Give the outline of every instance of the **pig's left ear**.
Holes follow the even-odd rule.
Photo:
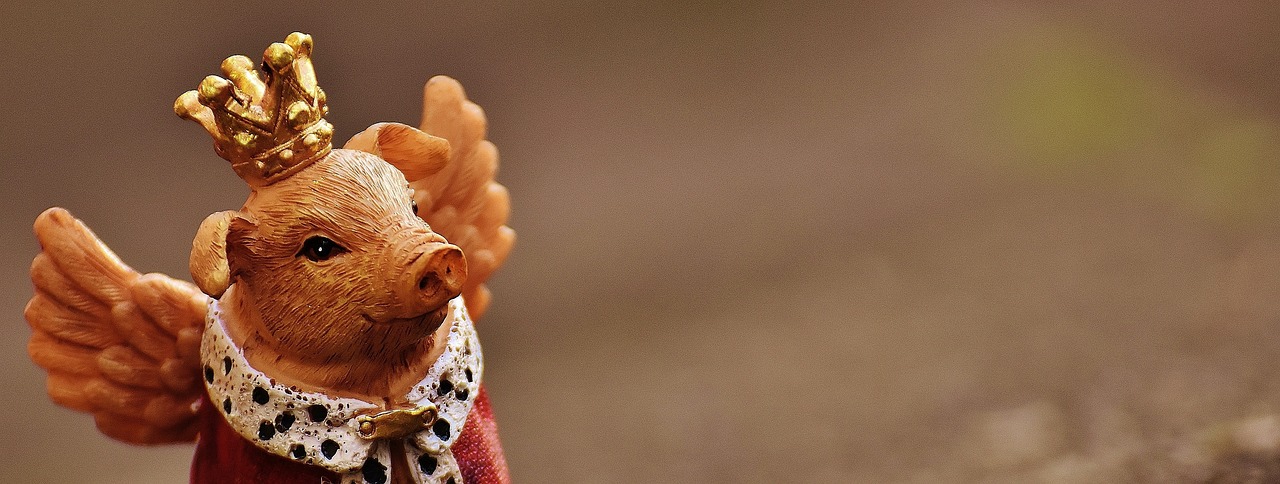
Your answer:
[[[209,215],[201,224],[194,240],[189,265],[194,282],[203,292],[212,297],[219,298],[229,287],[236,272],[231,263],[231,251],[235,249],[229,245],[235,237],[251,230],[254,223],[237,211],[224,211]]]
[[[380,157],[399,169],[409,181],[422,179],[439,171],[448,163],[450,155],[450,146],[447,140],[426,133],[410,126],[398,123],[377,123],[352,137],[343,148],[364,151]]]

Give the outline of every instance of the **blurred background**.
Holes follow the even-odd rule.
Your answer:
[[[1280,479],[1280,297],[1280,4],[1273,2],[831,2],[648,2],[624,6],[579,0],[548,4],[475,1],[385,4],[98,2],[5,2],[0,8],[0,322],[0,482],[183,482],[192,447],[135,448],[100,437],[90,418],[52,405],[44,393],[43,372],[27,360],[22,308],[32,292],[26,269],[38,249],[29,225],[45,207],[66,206],[137,270],[186,277],[190,240],[204,215],[240,206],[247,193],[200,128],[171,114],[172,101],[236,52],[254,56],[295,29],[315,35],[317,71],[341,141],[379,120],[418,124],[422,84],[433,74],[453,75],[486,111],[503,162],[499,178],[512,192],[517,248],[491,284],[495,302],[479,326],[487,357],[486,379],[517,482],[1208,482]]]

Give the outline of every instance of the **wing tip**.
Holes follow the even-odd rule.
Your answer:
[[[34,232],[43,245],[43,240],[45,236],[53,231],[63,229],[77,221],[67,209],[60,207],[50,207],[42,212],[37,216],[33,225]]]
[[[431,98],[435,95],[439,95],[456,94],[456,98],[465,98],[463,87],[459,81],[447,75],[435,75],[428,80],[424,87],[424,97]]]

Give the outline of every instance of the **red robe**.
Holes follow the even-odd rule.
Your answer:
[[[262,483],[297,484],[337,483],[341,480],[336,473],[317,466],[312,466],[268,453],[240,436],[228,425],[218,407],[210,402],[206,393],[199,415],[200,422],[199,437],[191,469],[191,484],[239,484]],[[509,484],[511,480],[498,437],[496,422],[492,414],[485,388],[481,385],[463,430],[451,448],[460,469],[465,484]]]

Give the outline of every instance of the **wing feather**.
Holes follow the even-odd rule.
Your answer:
[[[202,320],[193,320],[188,316],[194,312],[204,313],[209,299],[192,284],[170,278],[161,274],[147,274],[139,278],[131,287],[132,299],[146,315],[149,320],[154,322],[171,337],[176,337],[182,329],[193,327],[202,328]]]
[[[176,347],[178,351],[177,361],[180,361],[187,369],[199,369],[200,365],[200,347],[203,331],[203,327],[191,327],[182,329],[176,339]],[[193,377],[197,375],[198,372],[189,372]]]
[[[54,300],[57,305],[86,314],[95,319],[101,319],[109,316],[109,308],[105,306],[97,299],[83,291],[68,279],[54,263],[47,253],[42,253],[37,255],[32,264],[30,275],[37,293]]]
[[[24,314],[33,329],[44,333],[57,339],[84,346],[100,349],[119,344],[122,340],[111,328],[97,323],[93,317],[65,306],[60,306],[52,299],[38,292],[27,304]]]
[[[158,375],[164,383],[173,393],[180,394],[186,394],[190,392],[200,392],[200,380],[198,375],[190,371],[193,365],[186,361],[178,359],[170,359],[160,363]]]
[[[149,357],[154,363],[177,355],[175,339],[158,328],[136,304],[131,301],[124,301],[113,306],[111,320],[116,331],[125,337],[127,343]]]
[[[60,340],[43,332],[35,331],[28,345],[28,354],[36,364],[53,372],[76,376],[97,376],[99,372],[95,359],[97,354],[101,352],[100,348],[89,347]]]
[[[47,381],[47,392],[51,399],[57,404],[74,410],[91,413],[95,411],[95,407],[90,403],[84,389],[87,383],[94,380],[97,376],[83,376],[51,371]]]
[[[107,413],[98,413],[94,415],[96,426],[104,434],[115,439],[126,442],[143,443],[166,442],[180,442],[193,441],[196,436],[196,426],[185,424],[180,424],[169,427],[158,427],[143,420]]]
[[[24,313],[33,333],[27,348],[34,362],[48,371],[47,388],[51,399],[59,405],[93,414],[102,433],[128,443],[147,444],[189,441],[195,437],[195,410],[201,398],[199,344],[208,298],[192,285],[157,274],[142,275],[125,265],[86,226],[59,207],[43,212],[36,220],[35,231],[43,251],[32,262],[31,277],[36,290]]]
[[[36,232],[43,250],[58,269],[58,273],[67,277],[79,292],[92,297],[99,302],[107,305],[127,299],[127,288],[129,283],[139,275],[129,268],[86,227],[64,210],[52,209],[37,219]]]
[[[160,390],[164,388],[164,383],[160,375],[160,368],[150,359],[134,349],[123,345],[117,345],[101,351],[97,357],[97,367],[101,374],[109,380],[122,385],[150,390]]]
[[[469,310],[475,319],[481,317],[489,302],[489,292],[484,283],[507,257],[514,241],[514,231],[505,225],[509,216],[510,200],[506,189],[495,181],[498,168],[498,150],[494,144],[485,139],[487,124],[483,109],[467,99],[461,85],[456,80],[443,76],[431,78],[424,88],[424,103],[421,131],[449,140],[451,160],[438,173],[419,180],[410,180],[417,196],[421,215],[434,230],[462,248],[468,259],[468,279],[462,291]]]

